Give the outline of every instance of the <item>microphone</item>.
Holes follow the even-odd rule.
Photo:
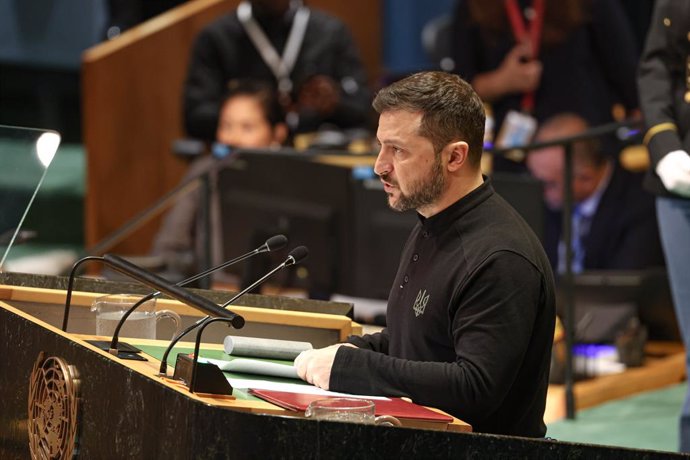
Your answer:
[[[275,235],[267,240],[263,245],[250,252],[205,271],[192,277],[177,283],[179,285],[187,284],[211,273],[251,257],[256,254],[280,249],[287,244],[287,238],[282,235]],[[63,317],[62,331],[66,332],[68,323],[72,292],[77,270],[81,264],[90,261],[98,260],[104,262],[103,257],[97,256],[86,256],[75,262],[69,274],[65,306]],[[160,291],[156,291],[155,295],[160,295]],[[142,303],[145,301],[139,301]]]
[[[63,318],[62,331],[65,332],[67,331],[67,327],[71,302],[73,287],[77,270],[81,264],[89,261],[93,261],[97,260],[103,262],[103,257],[97,256],[86,256],[76,261],[73,265],[69,275],[66,293],[66,298],[64,310],[63,314]]]
[[[247,259],[261,253],[269,252],[281,249],[287,244],[288,239],[283,235],[275,235],[270,238],[262,245],[253,250],[233,259],[199,273],[177,283],[176,286],[183,286],[222,269]],[[154,298],[158,297],[162,292],[156,291],[145,296],[132,305],[123,315],[116,327],[110,345],[109,352],[114,355],[118,355],[118,339],[120,331],[128,317],[142,304]]]
[[[305,260],[308,255],[308,249],[304,246],[298,246],[291,251],[285,261],[280,264],[249,286],[242,290],[236,295],[222,305],[221,308],[224,308],[231,304],[236,300],[262,283],[268,278],[278,271],[286,267],[297,264]]]
[[[292,250],[284,261],[258,280],[253,283],[249,286],[242,290],[221,306],[222,309],[226,307],[248,292],[253,289],[275,273],[283,268],[297,264],[305,260],[308,255],[308,249],[304,246],[298,246]],[[159,371],[159,375],[163,376],[167,376],[167,359],[174,346],[187,334],[197,327],[205,323],[210,317],[206,316],[186,328],[173,338],[163,354]]]
[[[149,272],[134,264],[114,254],[107,254],[103,256],[103,261],[112,268],[134,279],[152,287],[165,294],[181,302],[196,308],[206,313],[210,316],[215,316],[229,319],[233,326],[239,329],[244,326],[244,319],[240,316],[226,309],[219,306],[207,299],[182,288],[169,282],[156,274]]]

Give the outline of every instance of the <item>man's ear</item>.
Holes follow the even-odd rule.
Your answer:
[[[462,141],[453,142],[448,144],[447,148],[449,152],[448,163],[448,170],[452,172],[459,170],[464,165],[468,163],[469,151],[469,146],[466,142]]]

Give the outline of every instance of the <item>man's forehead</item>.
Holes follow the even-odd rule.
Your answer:
[[[377,137],[381,135],[412,134],[418,134],[421,123],[422,116],[422,112],[415,112],[401,109],[399,110],[390,110],[382,112],[379,117],[379,121],[377,133]]]

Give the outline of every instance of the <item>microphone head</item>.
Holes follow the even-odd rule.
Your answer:
[[[275,235],[268,239],[265,243],[266,250],[270,252],[276,250],[281,249],[287,245],[288,241],[287,237],[281,234]]]
[[[288,265],[292,265],[297,264],[301,262],[308,257],[308,249],[304,246],[298,246],[290,252],[286,261]]]

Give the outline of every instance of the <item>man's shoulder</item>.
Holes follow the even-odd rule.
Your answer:
[[[474,209],[476,216],[470,219],[459,219],[454,222],[454,228],[468,254],[476,254],[478,260],[484,260],[488,254],[517,254],[532,263],[541,267],[546,259],[542,245],[537,236],[520,214],[498,194],[494,193]]]
[[[332,31],[348,30],[347,25],[339,18],[319,9],[309,8],[310,14],[310,25],[319,29],[319,30]]]

